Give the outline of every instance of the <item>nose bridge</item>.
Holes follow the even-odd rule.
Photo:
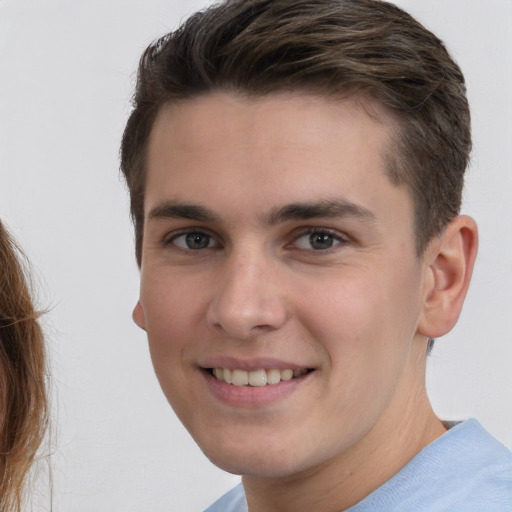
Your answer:
[[[250,337],[257,333],[277,329],[283,324],[286,318],[286,307],[279,289],[279,282],[275,278],[275,262],[266,254],[264,249],[253,244],[242,249],[234,248],[226,258],[218,277],[216,292],[209,307],[208,317],[210,323],[216,327],[221,329],[231,336],[240,339]]]

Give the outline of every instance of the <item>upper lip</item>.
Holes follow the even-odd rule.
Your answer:
[[[268,357],[247,359],[243,358],[225,357],[212,357],[214,358],[204,360],[198,364],[202,368],[216,368],[239,369],[247,371],[253,371],[263,369],[277,369],[281,370],[288,369],[307,369],[311,368],[310,366]]]

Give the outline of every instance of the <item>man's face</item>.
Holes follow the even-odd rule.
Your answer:
[[[424,337],[417,332],[424,296],[424,265],[415,252],[412,205],[405,189],[393,186],[385,175],[384,158],[391,121],[381,111],[378,121],[352,100],[334,101],[306,95],[272,95],[257,101],[229,94],[214,93],[163,108],[151,134],[148,157],[140,302],[134,312],[135,321],[147,331],[153,364],[163,390],[176,413],[211,461],[234,473],[273,476],[296,474],[363,449],[368,438],[391,441],[423,385]]]

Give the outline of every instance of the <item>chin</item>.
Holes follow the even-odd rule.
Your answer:
[[[231,458],[224,456],[220,458],[209,458],[212,463],[221,469],[232,474],[244,476],[251,476],[263,478],[281,478],[296,473],[289,465],[285,466],[278,464],[274,461],[270,460],[263,461],[253,457],[247,459],[243,459],[239,456]]]
[[[255,476],[265,478],[280,478],[301,472],[309,467],[305,455],[298,453],[296,449],[292,450],[275,449],[276,447],[251,444],[250,437],[246,441],[244,447],[220,447],[218,443],[214,449],[209,450],[202,447],[203,452],[214,465],[227,472],[238,475],[247,476]]]

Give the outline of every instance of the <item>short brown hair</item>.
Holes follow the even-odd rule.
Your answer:
[[[134,109],[126,125],[121,147],[121,168],[129,188],[131,199],[131,214],[135,225],[137,261],[141,263],[144,215],[145,160],[149,136],[156,116],[164,104],[190,98],[216,90],[227,90],[254,96],[261,96],[282,91],[304,91],[334,98],[357,94],[375,99],[398,120],[398,129],[387,159],[388,176],[393,184],[407,186],[414,204],[417,251],[420,255],[431,238],[459,213],[464,175],[471,148],[470,117],[463,74],[439,39],[408,14],[393,4],[376,0],[228,0],[193,15],[179,28],[150,45],[141,57],[134,100]]]
[[[24,258],[18,246],[0,222],[0,416],[0,510],[4,512],[19,511],[21,507],[23,484],[43,438],[47,425],[47,409],[45,348],[42,330],[38,322],[38,314],[33,305],[22,262]]]

